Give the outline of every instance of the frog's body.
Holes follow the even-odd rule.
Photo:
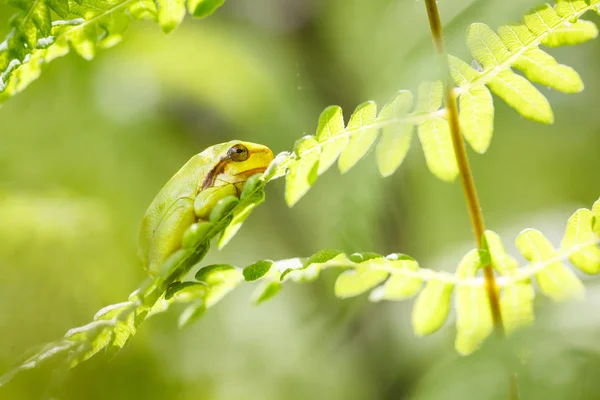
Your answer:
[[[181,247],[183,234],[192,224],[199,220],[207,220],[210,213],[219,200],[230,195],[239,196],[248,178],[254,174],[263,172],[274,158],[270,149],[262,145],[236,140],[212,146],[194,156],[171,178],[158,194],[148,208],[143,218],[140,233],[139,255],[145,268],[152,276],[156,275],[161,265],[170,255]]]

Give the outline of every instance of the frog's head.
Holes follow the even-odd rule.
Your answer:
[[[274,158],[273,152],[266,146],[249,142],[237,141],[228,142],[228,147],[224,152],[220,161],[213,171],[213,181],[211,186],[221,186],[229,184],[233,184],[241,191],[248,178],[259,173],[263,173]]]

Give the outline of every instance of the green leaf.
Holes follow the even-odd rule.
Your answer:
[[[483,247],[488,253],[492,267],[498,271],[500,275],[505,275],[503,276],[511,275],[517,271],[518,267],[518,263],[516,259],[507,254],[502,243],[500,238],[497,233],[489,230],[485,230],[483,238]]]
[[[589,210],[585,209],[579,209],[572,215],[568,221],[565,234],[561,245],[562,249],[567,250],[580,246],[579,250],[572,252],[569,258],[574,265],[582,271],[588,274],[597,274],[600,270],[600,249],[597,244],[599,240],[592,229],[594,217],[593,213]]]
[[[378,132],[374,124],[377,111],[376,103],[369,101],[359,105],[351,116],[347,128],[347,132],[351,134],[350,140],[347,146],[341,154],[338,160],[338,167],[341,173],[345,173],[357,163],[369,150],[377,138]]]
[[[456,305],[457,317],[456,324],[457,334],[455,343],[455,347],[458,352],[463,355],[467,355],[476,350],[492,331],[493,326],[490,306],[486,291],[485,286],[481,285],[474,286],[468,285],[461,285],[457,287],[456,300]],[[474,277],[479,269],[484,267],[489,261],[489,257],[487,251],[477,250],[472,250],[463,258],[458,267],[457,274],[459,278],[470,278]]]
[[[519,234],[516,241],[517,246],[525,258],[534,263],[540,263],[533,268],[539,269],[535,276],[539,286],[542,292],[554,300],[559,301],[571,298],[581,298],[584,294],[584,287],[580,280],[567,268],[559,261],[552,261],[556,255],[556,253],[549,241],[538,231],[533,229],[528,229]]]
[[[339,275],[335,283],[334,291],[336,296],[340,298],[347,298],[359,295],[371,289],[379,284],[388,277],[388,272],[384,270],[376,269],[371,265],[363,266],[360,266],[355,269],[345,271]]]
[[[290,152],[280,152],[275,158],[269,165],[263,174],[263,178],[265,182],[267,182],[276,179],[285,175],[287,171],[287,165],[290,161],[292,156]]]
[[[443,85],[441,81],[437,81],[433,82],[424,82],[419,85],[418,94],[418,100],[415,109],[415,113],[429,113],[437,111],[441,107],[444,94],[443,89]]]
[[[116,323],[113,321],[98,320],[83,326],[69,330],[65,335],[65,339],[73,341],[80,342],[83,350],[72,354],[69,357],[69,368],[72,368],[84,361],[90,358],[108,345],[111,339],[113,328]]]
[[[74,1],[70,3],[65,0],[15,0],[10,3],[23,10],[12,18],[11,25],[14,29],[4,42],[0,54],[0,102],[21,91],[41,75],[42,66],[59,57],[67,55],[71,47],[85,59],[93,58],[98,48],[107,48],[119,42],[131,19],[156,18],[156,6],[152,0],[126,0],[104,1],[100,0]],[[53,21],[52,9],[61,19]]]
[[[318,174],[320,175],[329,169],[333,163],[337,160],[339,156],[347,145],[350,137],[345,132],[342,110],[339,106],[330,106],[323,111],[319,119],[316,135],[317,141],[322,144]]]
[[[390,103],[386,104],[380,112],[377,118],[377,125],[381,127],[381,138],[376,147],[376,151],[377,163],[380,174],[384,177],[391,176],[402,163],[410,147],[414,123],[407,118],[408,113],[413,103],[413,97],[411,91],[399,91]]]
[[[567,18],[572,18],[574,14],[587,8],[587,3],[583,0],[557,0],[555,10],[560,17]]]
[[[236,287],[243,278],[241,273],[236,269],[231,266],[222,264],[205,267],[198,271],[195,278],[199,281],[204,282],[208,285],[208,290],[204,300],[206,308],[210,308],[219,301],[227,294]]]
[[[450,182],[455,180],[458,174],[458,167],[456,161],[455,153],[450,135],[450,129],[446,119],[438,117],[425,120],[419,123],[418,128],[418,135],[422,145],[428,167],[431,172],[440,179]]]
[[[319,264],[324,263],[329,261],[337,257],[342,254],[342,251],[335,249],[323,249],[312,255],[304,265]]]
[[[462,86],[466,85],[471,82],[472,82],[480,76],[479,72],[472,68],[466,63],[460,59],[456,57],[449,55],[448,58],[451,74],[452,78],[457,85]]]
[[[462,132],[469,145],[477,152],[481,154],[486,152],[490,144],[493,132],[494,116],[494,108],[492,96],[489,90],[483,85],[477,85],[469,88],[468,90],[460,92],[459,100],[460,112],[459,119]]]
[[[510,57],[510,53],[498,36],[490,27],[482,23],[475,23],[470,25],[467,32],[467,44],[474,58],[486,69],[492,68],[506,62]]]
[[[298,259],[285,260],[287,268],[283,266],[277,268],[284,270],[280,275],[280,280],[283,281],[288,274],[292,274],[291,279],[298,281],[307,281],[314,280],[318,275],[320,271],[320,267],[325,264],[337,262],[342,263],[339,265],[346,265],[349,261],[345,254],[338,250],[330,249],[325,249],[316,253],[307,260],[305,262]],[[290,261],[292,262],[290,267]]]
[[[243,273],[244,279],[247,281],[253,281],[257,280],[261,278],[268,273],[273,265],[273,262],[270,260],[262,260],[248,266],[244,268]]]
[[[257,305],[262,303],[270,299],[276,295],[280,291],[281,287],[281,283],[278,281],[265,281],[256,289],[252,296],[253,303]]]
[[[235,235],[239,230],[254,208],[261,204],[265,198],[265,194],[263,189],[257,186],[254,192],[247,191],[245,186],[241,196],[241,201],[233,210],[231,221],[223,231],[219,239],[218,245],[219,249],[223,248]]]
[[[537,37],[544,35],[552,28],[558,26],[561,22],[561,18],[556,13],[553,7],[548,4],[544,4],[535,11],[524,16],[524,22],[528,29]]]
[[[556,28],[542,40],[542,44],[549,47],[557,47],[567,45],[574,45],[583,43],[595,38],[598,36],[598,27],[592,22],[583,20],[579,20],[575,22],[567,22]]]
[[[369,300],[373,301],[388,300],[404,300],[412,297],[417,294],[421,287],[424,279],[418,275],[419,266],[417,262],[410,257],[404,255],[400,255],[393,259],[388,256],[390,271],[390,276],[384,284],[371,292]]]
[[[200,282],[204,282],[210,286],[216,285],[227,282],[231,280],[235,280],[240,278],[240,274],[233,266],[226,264],[214,264],[201,268],[195,275],[195,279]]]
[[[426,283],[425,287],[418,296],[415,302],[412,314],[412,324],[416,335],[421,336],[428,335],[436,331],[441,328],[447,318],[450,308],[450,299],[454,285],[450,282],[446,282],[439,279],[432,279]]]
[[[553,123],[554,119],[553,113],[547,100],[529,81],[508,69],[497,74],[489,83],[490,89],[518,112],[525,117],[541,123],[549,124]]]
[[[68,15],[70,11],[70,8],[68,0],[49,0],[48,3],[51,9],[55,12],[56,12],[59,17],[63,18],[67,18]]]
[[[535,295],[533,288],[529,282],[516,282],[505,286],[502,292],[500,300],[500,304],[503,321],[507,333],[510,334],[522,327],[530,325],[535,319],[534,314],[533,303]]]
[[[35,48],[39,39],[49,36],[51,31],[51,12],[48,1],[42,0],[35,0],[31,1],[23,0],[11,0],[9,4],[22,10],[22,11],[11,18],[10,24],[15,30],[15,36],[30,48]]]
[[[446,119],[439,117],[432,117],[421,121],[418,125],[418,135],[422,145],[428,167],[433,174],[439,178],[446,181],[452,181],[456,178],[458,171],[454,150],[451,139],[449,126]],[[440,81],[422,83],[419,87],[419,95],[415,113],[429,113],[437,111],[442,104],[443,94],[443,85]]]
[[[186,4],[185,0],[156,0],[158,7],[158,20],[161,26],[162,30],[166,33],[173,31],[182,21],[186,13]]]
[[[599,198],[594,204],[592,208],[592,212],[594,216],[594,220],[593,227],[595,233],[599,238],[600,236],[600,200]]]
[[[566,93],[577,93],[584,89],[583,83],[580,77],[575,70],[567,66],[557,63],[553,57],[536,47],[522,50],[521,55],[517,58],[514,66],[523,71],[527,78],[530,80]],[[527,28],[521,24],[517,26],[504,26],[499,29],[499,34],[503,41],[512,52],[520,51],[527,45],[536,39]]]
[[[224,4],[225,0],[188,0],[188,9],[189,13],[196,17],[203,18],[208,16],[215,12],[216,10]]]
[[[185,328],[189,326],[203,317],[206,311],[207,307],[204,301],[198,301],[189,305],[180,315],[178,321],[178,327],[181,329]]]
[[[296,142],[294,146],[296,157],[289,165],[289,173],[286,180],[285,197],[288,206],[292,206],[302,197],[306,194],[318,176],[319,154],[319,144],[314,136],[305,136]]]
[[[105,349],[106,356],[110,359],[114,357],[130,340],[136,332],[135,320],[136,312],[133,311],[129,313],[126,313],[124,317],[117,320],[116,324],[111,333],[111,338]]]
[[[165,299],[168,300],[174,296],[179,294],[183,290],[191,288],[195,291],[198,289],[204,294],[206,285],[200,282],[195,282],[187,281],[185,282],[175,282],[168,286],[164,296]]]

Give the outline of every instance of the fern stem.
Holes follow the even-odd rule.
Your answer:
[[[475,184],[469,162],[464,141],[461,135],[456,97],[454,86],[451,76],[447,53],[445,49],[442,26],[436,0],[425,0],[434,46],[439,59],[439,66],[442,72],[444,81],[444,91],[448,122],[450,127],[452,141],[459,170],[462,186],[478,248],[482,248],[483,233],[485,232],[485,225]],[[499,300],[499,292],[492,267],[489,265],[484,268],[484,275],[486,291],[489,302],[496,335],[502,338],[506,337]],[[510,400],[519,400],[518,381],[515,373],[509,371],[510,381]]]

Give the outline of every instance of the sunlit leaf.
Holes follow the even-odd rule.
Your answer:
[[[160,23],[162,30],[166,33],[170,32],[176,28],[182,21],[186,13],[186,0],[156,0],[158,8],[158,22]]]
[[[527,45],[536,39],[533,35],[524,25],[518,25],[514,26],[504,26],[499,29],[499,33],[502,40],[512,52],[522,51],[513,66],[523,71],[526,77],[530,80],[552,88],[556,90],[568,93],[575,93],[583,90],[583,83],[580,77],[575,70],[567,66],[557,63],[553,57],[536,47],[524,49]]]
[[[412,314],[412,324],[415,334],[419,336],[429,335],[441,328],[447,318],[450,308],[450,299],[454,286],[451,282],[447,282],[437,279],[432,279],[426,283],[425,287],[418,296],[415,302]]]
[[[584,294],[584,287],[580,280],[566,267],[559,261],[552,261],[556,253],[549,241],[538,231],[533,229],[527,229],[519,234],[516,241],[517,246],[525,258],[534,263],[540,263],[539,269],[535,276],[539,286],[543,293],[557,301],[565,300],[571,298],[581,298]]]
[[[535,296],[535,292],[530,282],[517,282],[508,285],[503,288],[500,300],[500,304],[504,327],[509,335],[521,327],[530,325],[535,319],[534,314],[533,303]]]
[[[456,324],[457,334],[455,344],[456,350],[461,354],[466,355],[471,353],[479,347],[492,331],[493,326],[490,305],[486,292],[485,286],[481,285],[459,285],[456,290],[456,307],[457,317]],[[479,250],[472,250],[463,258],[458,267],[457,274],[460,278],[473,278],[479,269],[483,268],[489,261],[489,257],[487,252]]]
[[[315,181],[318,175],[319,155],[320,147],[318,142],[314,136],[305,136],[296,142],[294,147],[297,158],[289,164],[289,173],[286,180],[285,198],[288,205],[293,206],[310,188]]]
[[[368,151],[377,138],[378,133],[374,124],[377,111],[376,103],[369,101],[358,106],[350,118],[347,128],[348,133],[352,132],[350,140],[347,146],[341,154],[338,160],[338,166],[341,173],[345,173],[357,163]]]
[[[276,295],[280,291],[281,287],[281,282],[274,280],[276,281],[266,281],[261,284],[255,291],[252,296],[252,300],[254,304],[260,304],[270,299]]]
[[[273,262],[269,260],[262,260],[248,266],[244,268],[243,273],[244,279],[247,281],[253,281],[259,279],[269,272],[273,264]]]
[[[383,285],[372,291],[369,298],[371,301],[390,300],[405,300],[417,294],[423,283],[423,279],[418,273],[419,267],[417,262],[410,257],[403,255],[398,255],[392,259],[388,256],[390,271],[390,276]]]
[[[341,274],[338,277],[335,284],[335,296],[342,298],[346,298],[359,295],[373,288],[383,281],[389,276],[387,271],[375,269],[371,265],[363,267],[359,267],[355,269],[345,271]]]
[[[489,83],[490,89],[518,112],[525,117],[541,123],[549,124],[553,123],[554,119],[553,113],[547,99],[526,79],[516,74],[510,70],[504,70],[498,74]]]
[[[407,91],[399,91],[392,101],[384,106],[377,117],[377,122],[381,129],[381,138],[376,147],[377,163],[380,174],[385,177],[391,175],[402,163],[410,147],[414,123],[410,121],[406,118],[413,103],[413,97],[411,92]]]
[[[568,221],[565,234],[562,242],[561,247],[565,249],[570,249],[578,246],[582,247],[576,251],[571,253],[569,259],[574,265],[582,271],[588,274],[597,274],[600,270],[600,249],[598,246],[598,239],[592,229],[592,225],[594,216],[590,210],[584,209],[580,209],[573,214]]]
[[[224,4],[225,0],[188,0],[188,9],[191,14],[196,17],[207,17],[213,13],[220,7]]]
[[[341,107],[335,106],[329,106],[320,115],[316,136],[317,141],[322,144],[321,151],[318,174],[320,175],[331,167],[348,144],[349,137],[345,132],[343,116]]]

